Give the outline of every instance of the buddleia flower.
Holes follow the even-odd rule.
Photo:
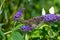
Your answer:
[[[51,14],[45,14],[47,13],[43,12],[44,11],[46,10],[42,10],[42,15],[41,18],[44,20],[42,21],[48,22],[52,22],[60,20],[60,15],[55,15],[54,12],[54,7],[52,7],[49,9],[49,13]],[[43,16],[43,14],[44,14],[44,15]]]
[[[25,25],[27,26],[21,26],[20,29],[22,31],[28,32],[33,29],[32,28],[30,25]]]
[[[13,17],[13,20],[18,21],[19,21],[19,20],[22,16],[22,14],[25,9],[26,8],[22,8],[21,10],[16,13]]]
[[[40,17],[44,20],[42,21],[48,22],[52,21],[56,21],[57,19],[56,15],[52,14],[48,14]]]

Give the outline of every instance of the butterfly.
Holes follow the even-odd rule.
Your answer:
[[[39,16],[40,17],[35,17],[28,20],[24,20],[23,23],[27,25],[31,25],[31,27],[35,27],[39,25],[43,22],[42,18]]]

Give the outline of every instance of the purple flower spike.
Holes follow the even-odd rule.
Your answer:
[[[30,31],[32,29],[31,26],[27,26],[29,25],[25,26],[22,26],[20,29],[20,30],[25,31]]]
[[[40,17],[43,19],[46,23],[46,21],[49,22],[58,20],[60,17],[60,16],[53,14],[47,14]]]
[[[25,9],[24,7],[23,9],[22,9],[15,14],[13,18],[15,21],[19,21],[19,18],[21,18],[22,14]]]

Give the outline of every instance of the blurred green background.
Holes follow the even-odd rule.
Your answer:
[[[42,11],[42,9],[43,7],[48,15],[49,11],[49,8],[50,10],[51,6],[53,6],[55,11],[54,10],[55,14],[60,14],[60,0],[0,0],[0,40],[24,40],[21,38],[23,38],[19,31],[15,32],[14,32],[11,34],[4,35],[4,33],[13,29],[14,29],[14,21],[12,19],[13,15],[19,10],[22,8],[25,8],[25,10],[23,14],[23,19],[26,19],[24,20],[29,19],[35,17],[40,16]],[[27,40],[60,40],[60,24],[58,21],[56,24],[55,22],[51,28],[49,24],[47,27],[47,24],[43,24],[41,28],[38,28],[34,30],[31,31],[33,32],[28,33],[29,37],[28,35],[29,39]],[[19,26],[19,23],[15,24],[18,26]],[[44,25],[45,25],[45,26],[44,27]],[[15,29],[16,31],[16,28]],[[22,33],[23,33],[23,32],[22,31]]]

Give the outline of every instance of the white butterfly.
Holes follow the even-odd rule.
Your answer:
[[[54,14],[54,7],[52,6],[49,10],[50,15],[51,14]]]
[[[49,10],[50,15],[51,14],[54,14],[54,7],[52,6]],[[42,8],[42,15],[45,15],[46,13],[44,8]]]

